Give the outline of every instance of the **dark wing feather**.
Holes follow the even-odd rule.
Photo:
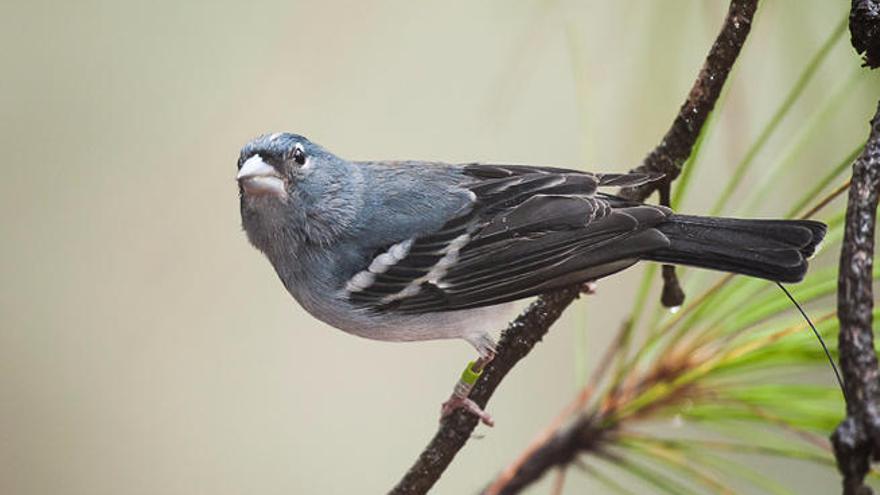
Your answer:
[[[520,165],[478,164],[465,165],[465,171],[472,176],[482,179],[496,179],[531,174],[567,174],[586,175],[594,177],[599,187],[633,187],[664,178],[664,173],[654,172],[639,172],[595,174],[576,170],[560,168]]]
[[[407,256],[374,278],[369,286],[349,293],[352,303],[379,311],[415,313],[472,308],[505,302],[538,294],[574,283],[607,275],[635,263],[642,253],[668,245],[667,238],[653,227],[671,214],[666,208],[617,202],[613,196],[596,195],[597,187],[633,185],[657,179],[645,174],[598,174],[540,167],[493,165],[468,165],[462,170],[475,180],[467,185],[476,197],[473,207],[464,214],[452,219],[436,232],[414,239]]]

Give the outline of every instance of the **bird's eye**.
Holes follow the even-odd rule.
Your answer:
[[[304,165],[306,161],[306,157],[305,153],[303,149],[300,145],[296,145],[296,146],[293,152],[293,157],[294,161],[300,165]]]

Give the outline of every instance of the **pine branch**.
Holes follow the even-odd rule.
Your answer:
[[[838,316],[840,323],[839,343],[840,361],[847,393],[847,417],[836,429],[832,438],[839,469],[843,475],[844,494],[864,494],[873,492],[862,483],[872,460],[880,458],[880,373],[874,348],[872,324],[873,301],[872,280],[875,223],[880,189],[880,104],[871,122],[871,134],[863,152],[854,164],[847,205],[845,230],[838,275]]]
[[[873,339],[872,320],[873,302],[872,273],[874,250],[874,235],[880,185],[880,103],[871,123],[871,132],[864,149],[853,165],[846,211],[844,237],[840,258],[838,280],[838,318],[840,322],[839,344],[840,362],[847,393],[847,416],[837,427],[831,437],[839,470],[843,476],[843,491],[845,495],[868,494],[874,492],[863,482],[872,460],[880,460],[880,374]],[[873,68],[880,66],[880,0],[853,0],[849,20],[852,44],[857,53],[864,54],[865,64]]]
[[[662,171],[667,176],[660,184],[667,189],[678,176],[695,143],[748,36],[758,0],[731,0],[730,7],[722,27],[686,100],[660,144],[647,157],[637,170]],[[539,342],[562,313],[578,296],[580,287],[573,287],[542,296],[502,332],[496,355],[472,390],[471,397],[479,406],[484,407],[506,374]],[[425,494],[437,481],[469,438],[478,422],[476,417],[459,410],[443,420],[437,432],[401,480],[389,493],[397,495]],[[633,189],[627,196],[641,200],[652,193],[656,184]],[[543,472],[542,468],[534,470],[535,479]]]

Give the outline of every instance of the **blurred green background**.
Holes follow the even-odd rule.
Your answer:
[[[628,170],[659,141],[686,94],[724,17],[726,0],[342,2],[1,2],[0,7],[0,142],[2,146],[0,281],[0,493],[9,494],[381,493],[393,485],[434,432],[440,406],[473,349],[459,341],[399,344],[361,340],[314,321],[286,294],[267,261],[248,245],[239,225],[235,164],[240,146],[258,134],[283,130],[301,133],[344,157],[529,163],[607,171]],[[534,353],[512,372],[488,406],[499,424],[468,444],[437,486],[436,493],[473,493],[513,459],[570,398],[629,309],[640,274],[637,268],[601,283],[598,294],[578,301]],[[765,0],[709,137],[684,210],[707,212],[734,167],[810,58],[846,14],[849,1]],[[802,190],[865,138],[880,84],[862,69],[845,34],[763,154],[746,184],[758,182],[762,166],[786,154],[818,108],[820,124],[795,147],[798,175],[785,177],[757,209],[762,216],[780,215],[787,192]],[[836,492],[839,482],[832,470],[788,470],[765,464],[806,493]],[[565,493],[601,493],[586,475],[569,475]],[[532,491],[548,493],[546,480]]]

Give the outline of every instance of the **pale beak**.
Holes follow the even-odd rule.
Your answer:
[[[286,198],[287,194],[285,187],[284,181],[275,168],[265,162],[259,154],[251,157],[244,162],[236,177],[245,192],[249,195],[271,195],[282,198]]]

